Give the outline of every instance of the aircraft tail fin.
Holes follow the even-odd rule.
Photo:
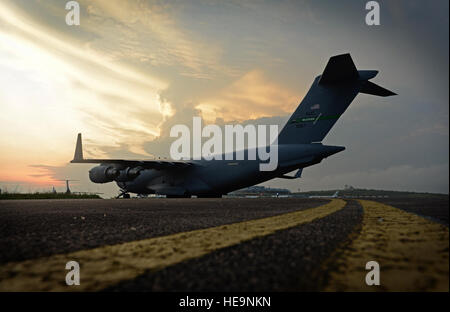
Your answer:
[[[323,85],[341,83],[346,81],[350,81],[358,79],[359,75],[355,65],[350,55],[351,54],[342,54],[330,58],[318,82],[318,83]]]
[[[379,71],[373,70],[359,70],[358,71],[349,53],[330,57],[322,75],[316,77],[310,89],[304,98],[278,136],[278,144],[308,144],[322,141],[339,118],[345,111],[359,92],[380,96],[390,96],[396,94],[375,84],[368,81],[376,76]]]

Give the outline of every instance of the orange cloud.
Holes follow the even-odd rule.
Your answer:
[[[202,100],[195,108],[201,111],[204,119],[208,121],[213,121],[217,118],[221,118],[225,121],[241,121],[266,117],[284,115],[293,111],[301,99],[301,95],[286,88],[277,83],[272,81],[266,77],[263,71],[259,70],[253,70],[244,75],[236,81],[219,92],[216,96]]]

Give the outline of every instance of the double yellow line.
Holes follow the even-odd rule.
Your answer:
[[[449,291],[449,228],[414,214],[406,212],[397,208],[372,201],[360,200],[364,210],[361,233],[346,248],[335,252],[335,257],[329,259],[337,269],[332,271],[326,291]],[[377,261],[380,267],[380,285],[368,286],[364,280],[368,271],[365,267],[368,261]]]
[[[46,257],[19,262],[8,263],[0,266],[0,291],[91,291],[100,290],[124,280],[129,280],[134,278],[148,270],[157,270],[193,258],[200,257],[216,250],[238,244],[259,237],[268,235],[280,230],[286,229],[324,217],[341,209],[346,205],[345,201],[338,199],[334,199],[327,204],[302,211],[298,211],[275,216],[204,229],[119,244]],[[66,263],[73,260],[80,264],[80,286],[66,286],[65,277],[68,272],[65,268]]]

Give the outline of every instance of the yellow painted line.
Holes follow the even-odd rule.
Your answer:
[[[335,199],[324,205],[306,210],[293,212],[271,217],[253,220],[215,227],[142,240],[52,256],[13,263],[8,263],[0,267],[0,291],[91,291],[100,290],[124,280],[132,279],[148,270],[157,270],[190,259],[202,256],[216,250],[234,245],[259,237],[268,235],[280,230],[286,229],[324,217],[341,209],[346,205],[345,200]],[[74,260],[80,263],[80,286],[66,286],[65,277],[68,272],[65,268],[66,262]]]
[[[326,291],[449,291],[449,231],[448,227],[433,222],[414,214],[386,205],[373,201],[359,200],[363,207],[364,213],[361,232],[359,236],[353,240],[349,248],[337,252],[338,259],[333,260],[339,269],[331,273]],[[380,286],[367,286],[365,280],[366,274],[370,271],[365,269],[366,262],[377,261],[380,266]]]

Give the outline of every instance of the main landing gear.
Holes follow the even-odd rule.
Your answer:
[[[125,190],[121,189],[121,190],[119,194],[116,198],[117,199],[119,199],[121,197],[125,199],[129,199],[130,198],[130,194]]]

